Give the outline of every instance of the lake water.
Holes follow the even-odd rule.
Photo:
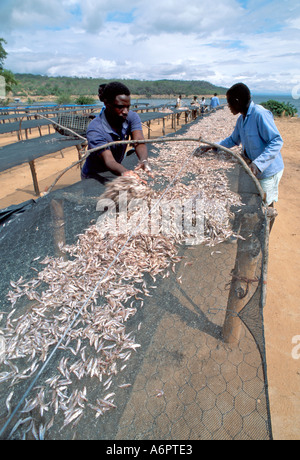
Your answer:
[[[283,95],[269,94],[267,95],[253,95],[252,98],[255,103],[258,104],[265,102],[271,99],[280,102],[290,103],[292,105],[298,110],[298,116],[300,116],[300,99],[295,99],[290,95]],[[158,99],[154,98],[148,99],[136,99],[132,98],[132,105],[136,102],[141,103],[147,103],[152,106],[157,106],[167,104],[176,104],[175,98],[165,99]],[[182,106],[188,105],[193,100],[190,98],[182,98]],[[227,102],[226,98],[219,97],[221,104],[226,104]],[[207,98],[207,102],[209,102],[210,98]]]
[[[279,102],[288,102],[294,106],[298,111],[298,116],[300,116],[300,99],[295,99],[290,95],[283,95],[269,94],[267,95],[253,95],[252,98],[255,103],[260,104],[261,102],[265,102],[271,99],[276,100]],[[168,104],[175,105],[176,103],[176,98],[165,98],[161,99],[155,98],[145,99],[138,99],[132,98],[131,101],[133,106],[136,103],[142,103],[148,104],[153,107],[153,106],[170,105]],[[12,104],[12,107],[28,107],[51,106],[56,105],[53,103],[38,102],[32,106],[22,103],[16,104]],[[182,98],[182,106],[188,105],[192,102],[192,98]],[[220,103],[225,105],[227,102],[226,98],[219,97]],[[209,105],[210,98],[206,98],[206,101]],[[102,105],[99,101],[96,105],[99,105],[99,109]],[[70,107],[74,107],[74,105],[70,105]]]

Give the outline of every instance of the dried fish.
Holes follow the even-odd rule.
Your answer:
[[[159,146],[159,155],[149,160],[155,173],[156,184],[162,186],[164,194],[137,180],[122,176],[109,183],[101,200],[109,200],[116,205],[116,216],[108,212],[100,215],[105,221],[105,226],[94,223],[78,236],[76,244],[59,246],[65,257],[46,257],[41,261],[39,256],[34,259],[42,267],[39,271],[34,267],[33,280],[24,280],[21,276],[17,281],[11,280],[7,297],[12,307],[6,318],[5,328],[0,330],[5,342],[5,356],[1,361],[0,383],[9,380],[12,386],[37,372],[39,362],[46,360],[53,347],[60,343],[57,368],[52,375],[48,375],[44,387],[35,388],[31,399],[26,401],[21,412],[26,413],[36,410],[39,414],[51,420],[36,427],[32,420],[29,426],[35,439],[43,439],[53,424],[54,417],[62,410],[64,417],[63,428],[72,423],[76,425],[83,415],[86,405],[96,411],[96,418],[115,406],[112,399],[114,395],[114,380],[118,370],[117,362],[121,362],[120,372],[124,370],[133,350],[141,346],[125,330],[127,321],[143,306],[145,297],[151,296],[150,289],[156,289],[157,285],[147,285],[144,275],[149,274],[155,284],[158,275],[167,278],[176,272],[176,264],[182,260],[178,255],[178,245],[188,241],[214,246],[233,235],[230,210],[233,205],[242,206],[239,196],[229,189],[225,172],[235,166],[235,162],[225,154],[216,155],[209,152],[198,157],[190,155],[197,145],[192,143],[187,147],[181,143]],[[209,118],[202,119],[200,127],[196,122],[189,131],[192,137],[199,137],[199,128],[203,137],[209,138],[214,142],[228,135],[232,129],[225,109],[215,113],[213,120]],[[88,401],[86,387],[81,391],[72,389],[87,378],[97,378],[102,384],[103,394],[112,386],[112,392],[96,401]],[[203,235],[193,234],[196,216],[195,208],[191,207],[191,214],[180,215],[179,224],[174,224],[177,210],[181,209],[186,200],[191,203],[201,202],[203,209]],[[20,314],[16,304],[25,299],[31,302],[25,313]],[[12,391],[6,399],[6,406],[9,413]],[[26,422],[20,420],[15,426],[11,435]],[[132,383],[119,384],[117,388],[128,388]],[[188,158],[184,173],[176,177]],[[166,180],[171,184],[167,190],[163,186]],[[183,174],[188,180],[188,184],[182,182]],[[184,266],[192,265],[191,261],[185,261]],[[178,283],[182,283],[182,276],[177,276]],[[159,390],[156,396],[163,396],[163,391]],[[164,220],[165,211],[169,219]]]
[[[63,426],[63,428],[69,424],[83,414],[83,409],[77,409],[77,410],[70,414],[65,420]]]
[[[12,391],[9,395],[6,400],[6,407],[8,412],[8,416],[10,415],[11,411],[10,402],[14,393],[14,391]]]
[[[156,390],[157,392],[156,397],[162,397],[164,395],[164,391],[162,390]]]
[[[131,384],[129,383],[125,384],[123,384],[119,385],[119,388],[127,388],[131,386]]]

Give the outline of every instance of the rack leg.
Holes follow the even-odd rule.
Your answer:
[[[34,161],[34,160],[30,161],[29,162],[29,163],[33,180],[34,190],[36,195],[39,196],[40,196],[40,192],[39,188],[38,183],[36,172]]]
[[[245,214],[242,222],[241,233],[246,239],[238,242],[236,261],[229,293],[227,307],[226,315],[223,327],[223,338],[226,343],[233,343],[237,344],[239,342],[242,323],[239,314],[250,299],[253,294],[253,290],[251,286],[255,278],[259,258],[261,251],[259,240],[255,236],[249,237],[249,229],[253,229],[258,220],[257,214]]]

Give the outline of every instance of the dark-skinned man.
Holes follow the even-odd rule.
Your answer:
[[[219,145],[229,148],[242,144],[243,150],[243,156],[252,172],[256,176],[260,183],[262,188],[266,194],[266,200],[269,207],[269,215],[275,217],[277,213],[275,209],[273,211],[274,202],[278,202],[278,186],[284,170],[284,165],[281,153],[283,142],[282,138],[275,124],[272,113],[261,106],[254,103],[251,99],[251,94],[249,89],[244,83],[237,83],[228,90],[226,95],[229,108],[233,115],[240,114],[233,132],[229,137],[219,142]],[[201,147],[201,151],[204,152],[210,149],[210,147]],[[271,219],[271,228],[274,221]]]
[[[113,82],[106,85],[103,90],[102,99],[106,108],[89,124],[87,131],[88,149],[92,149],[111,142],[130,139],[140,141],[144,140],[141,122],[140,118],[137,113],[130,110],[130,106],[131,102],[129,89],[121,83],[117,82]],[[125,157],[127,148],[126,144],[118,144],[92,153],[88,156],[83,166],[81,175],[82,179],[93,178],[103,183],[107,180],[100,174],[109,171],[117,176],[121,175],[139,177],[134,171],[126,169],[122,164]],[[139,163],[136,169],[142,169],[151,174],[151,170],[148,163],[148,154],[146,144],[142,143],[135,145],[135,152],[138,158]]]

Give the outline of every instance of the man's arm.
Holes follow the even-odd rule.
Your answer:
[[[116,161],[113,156],[111,151],[110,150],[106,150],[101,153],[102,157],[107,169],[114,173],[115,175],[119,175],[135,177],[136,179],[141,180],[139,176],[133,171],[132,170],[128,170],[121,164],[117,162]]]
[[[217,143],[218,144],[222,146],[227,148],[231,148],[237,146],[239,146],[241,142],[241,140],[239,132],[239,120],[238,120],[234,129],[234,130],[230,136]]]
[[[147,149],[146,144],[143,143],[139,143],[135,145],[135,150],[139,160],[141,162],[148,160],[148,153]],[[132,132],[132,140],[144,141],[144,136],[142,131],[138,130],[136,130]]]
[[[90,124],[87,131],[88,147],[90,149],[96,148],[108,143],[110,139],[102,128],[102,126],[99,120],[95,119]],[[109,148],[104,148],[103,150],[99,149],[99,150],[93,154],[98,157],[99,161],[103,162],[107,170],[111,171],[117,175],[121,175],[126,169],[114,159],[112,152]]]
[[[111,150],[108,149],[101,152],[101,157],[107,169],[117,175],[121,175],[127,170],[123,165],[119,163],[115,160],[111,151]]]
[[[140,143],[135,145],[135,150],[139,160],[139,165],[135,168],[136,170],[141,169],[145,170],[152,178],[151,169],[148,162],[148,152],[146,144],[142,143]],[[136,130],[132,132],[132,139],[141,141],[144,140],[144,136],[142,131],[140,130]]]
[[[237,123],[234,130],[230,136],[225,139],[215,143],[227,148],[231,148],[235,146],[238,146],[241,142],[239,131],[238,123]],[[201,146],[200,148],[200,152],[198,153],[204,153],[211,149],[216,153],[218,149],[214,147],[213,149],[211,146]]]
[[[266,113],[263,116],[260,114],[257,119],[257,123],[259,134],[264,141],[266,145],[264,150],[253,162],[260,171],[262,172],[269,167],[272,162],[277,158],[280,152],[283,145],[283,140],[275,124],[272,114]]]

